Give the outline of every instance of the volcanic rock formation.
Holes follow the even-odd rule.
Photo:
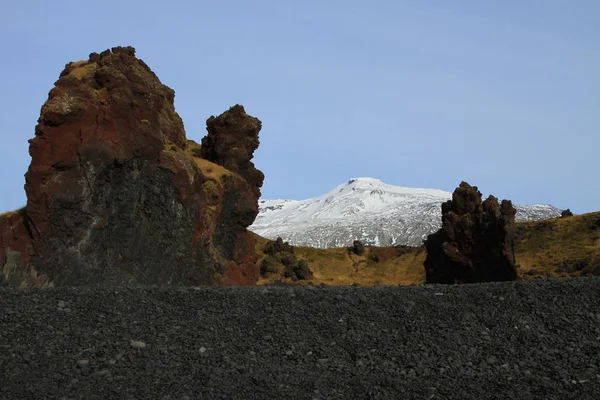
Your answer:
[[[574,215],[570,209],[566,209],[561,212],[561,218],[563,218],[570,217]]]
[[[261,128],[261,121],[256,118],[248,117],[242,106],[236,105],[227,112],[217,117],[212,116],[206,121],[208,134],[202,140],[201,145],[200,156],[242,176],[255,190],[256,197],[260,198],[260,191],[264,178],[263,173],[255,168],[254,164],[250,161],[254,151],[259,145],[258,134]]]
[[[452,199],[442,204],[442,228],[434,234],[429,235],[425,243],[427,254],[425,262],[426,283],[468,283],[517,280],[517,274],[513,246],[513,241],[515,230],[515,217],[516,211],[510,200],[504,200],[499,204],[497,199],[491,195],[482,202],[482,195],[476,186],[471,186],[463,181],[453,194]]]
[[[92,53],[87,61],[67,64],[42,108],[34,138],[29,141],[32,160],[26,175],[27,204],[24,210],[0,216],[0,278],[11,284],[31,287],[77,285],[103,286],[118,285],[216,285],[255,284],[258,278],[257,257],[250,234],[246,229],[256,218],[263,176],[250,161],[259,143],[260,121],[246,114],[242,106],[236,105],[219,117],[209,117],[206,149],[186,138],[183,123],[174,108],[174,91],[163,84],[144,62],[136,57],[133,47],[115,47],[100,54]],[[201,153],[214,162],[200,158]]]

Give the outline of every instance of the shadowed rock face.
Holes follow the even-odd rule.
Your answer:
[[[257,257],[247,228],[258,214],[258,195],[263,176],[250,161],[253,151],[258,145],[259,120],[249,116],[237,105],[236,119],[222,116],[210,119],[228,121],[213,142],[217,148],[220,137],[226,138],[230,145],[238,134],[241,143],[251,142],[254,147],[239,154],[219,153],[218,161],[232,170],[200,158],[200,145],[186,138],[182,121],[174,109],[174,91],[163,84],[143,61],[135,57],[135,49],[117,47],[99,54],[91,53],[89,60],[67,64],[42,108],[34,138],[30,140],[31,164],[26,174],[27,207],[20,212],[0,216],[0,265],[3,279],[11,285],[34,286],[88,285],[94,286],[127,285],[210,285],[255,284],[258,278]],[[252,121],[251,133],[245,126]]]
[[[429,235],[425,244],[427,255],[425,262],[426,276],[426,283],[467,283],[517,280],[517,275],[513,247],[516,211],[509,200],[503,200],[500,204],[494,196],[490,196],[482,202],[482,196],[477,187],[463,181],[453,194],[453,198],[442,205],[442,228],[436,233]]]

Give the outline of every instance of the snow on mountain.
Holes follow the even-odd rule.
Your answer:
[[[354,240],[360,240],[364,243],[378,246],[401,245],[420,245],[427,235],[439,229],[441,222],[441,204],[452,197],[452,193],[443,190],[411,188],[389,185],[375,178],[355,178],[325,194],[315,198],[303,200],[259,200],[259,213],[250,230],[266,238],[273,239],[280,237],[294,245],[325,248],[350,246]],[[535,220],[560,216],[560,210],[550,205],[515,205],[517,212],[516,220]]]

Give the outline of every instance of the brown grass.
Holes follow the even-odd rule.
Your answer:
[[[357,284],[363,286],[386,285],[407,285],[424,283],[425,277],[423,266],[424,252],[411,248],[408,252],[406,247],[397,247],[381,248],[366,246],[364,254],[359,256],[344,248],[323,249],[307,247],[294,247],[294,253],[299,260],[305,260],[313,273],[312,285],[322,284],[338,286]],[[264,258],[274,262],[274,258],[264,254],[263,250],[270,241],[253,233],[257,252],[260,258],[259,265]],[[279,281],[292,282],[291,280],[282,278],[281,274],[270,274],[259,279],[258,285],[273,284]],[[385,256],[381,257],[382,261],[377,262],[373,260],[375,254],[380,252],[384,249],[384,253],[395,254],[395,256],[384,260]],[[307,284],[308,282],[298,281],[297,284]],[[282,264],[279,269],[281,273],[284,268]]]
[[[204,174],[206,176],[211,179],[218,180],[222,179],[226,175],[233,174],[229,170],[219,165],[204,159],[192,156],[196,165],[197,165]]]
[[[185,149],[182,149],[171,143],[165,143],[164,150],[182,155],[186,158],[193,161],[196,166],[200,169],[205,176],[209,179],[219,183],[224,176],[232,174],[232,172],[221,166],[205,159],[201,158],[196,155],[201,146],[192,140],[187,140],[187,145]]]
[[[223,176],[231,174],[231,172],[225,168],[219,165],[197,156],[198,152],[202,146],[192,140],[187,140],[187,146],[185,150],[185,154],[189,157],[194,160],[195,163],[207,177],[212,178],[210,179],[220,180]]]
[[[570,277],[588,273],[596,267],[600,269],[600,227],[597,227],[596,222],[600,217],[600,212],[596,212],[564,218],[558,218],[540,221],[523,222],[518,224],[515,245],[516,262],[520,265],[519,274],[524,279],[530,279],[538,277]]]
[[[86,76],[92,74],[96,69],[97,63],[93,62],[88,64],[87,61],[80,61],[73,63],[76,67],[68,74],[76,77],[76,78],[80,80]]]

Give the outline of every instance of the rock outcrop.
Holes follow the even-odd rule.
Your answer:
[[[574,215],[572,211],[569,209],[565,209],[567,210],[562,210],[561,214],[561,218],[563,218],[570,217]]]
[[[517,280],[517,275],[513,246],[513,241],[515,230],[515,209],[510,201],[504,199],[500,204],[494,196],[490,196],[482,202],[482,195],[476,186],[471,186],[463,181],[454,192],[453,197],[442,205],[442,228],[437,232],[428,236],[425,245],[427,256],[425,261],[426,283],[444,283],[446,284]]]
[[[260,191],[264,178],[263,173],[255,168],[251,161],[253,153],[259,145],[258,134],[261,128],[261,121],[256,118],[249,117],[241,105],[236,105],[227,112],[217,117],[212,116],[206,121],[208,134],[202,140],[201,144],[200,157],[220,165],[231,171],[240,174],[255,190],[255,195],[260,198]]]
[[[145,63],[136,57],[133,47],[116,47],[100,54],[92,53],[89,60],[67,64],[42,108],[30,147],[31,163],[26,175],[27,205],[23,210],[0,217],[0,265],[5,283],[30,287],[76,285],[104,286],[117,285],[220,285],[255,284],[259,274],[256,255],[250,234],[246,229],[258,214],[258,199],[263,176],[250,161],[258,144],[259,120],[246,114],[243,107],[238,105],[218,117],[208,118],[207,149],[186,138],[183,123],[174,108],[174,91],[163,84]]]

